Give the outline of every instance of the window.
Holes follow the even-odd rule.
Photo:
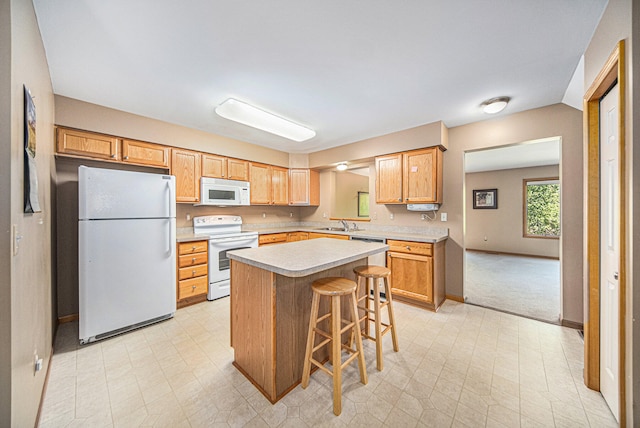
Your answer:
[[[523,199],[524,217],[523,232],[524,237],[543,238],[558,238],[560,235],[560,185],[558,177],[554,178],[530,179],[523,180]]]

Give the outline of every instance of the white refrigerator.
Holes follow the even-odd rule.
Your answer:
[[[78,229],[79,240],[79,339],[82,344],[101,339],[172,317],[176,309],[176,228],[175,177],[168,175],[105,169],[80,166],[78,171],[79,215]]]

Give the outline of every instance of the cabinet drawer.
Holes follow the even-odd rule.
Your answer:
[[[179,268],[179,280],[189,279],[201,276],[204,276],[208,274],[208,264],[203,264],[199,265],[195,265],[190,267]]]
[[[286,242],[287,240],[287,233],[279,233],[275,234],[259,235],[259,245],[262,245],[282,242]]]
[[[432,256],[433,252],[433,244],[427,243],[407,241],[387,240],[387,243],[390,247],[388,251],[402,252],[404,253],[424,255],[428,256]]]
[[[179,268],[196,265],[202,264],[206,265],[208,260],[207,253],[203,253],[189,254],[187,255],[179,256]]]
[[[208,247],[208,241],[194,241],[192,242],[185,242],[179,244],[178,255],[182,255],[195,253],[206,252]]]
[[[178,300],[198,295],[207,293],[208,289],[208,280],[206,276],[190,279],[179,281]]]

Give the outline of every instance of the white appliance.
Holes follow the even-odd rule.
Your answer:
[[[200,202],[196,205],[232,206],[237,206],[250,205],[250,182],[224,179],[201,177],[201,195]]]
[[[386,266],[386,252],[382,252],[368,257],[368,264],[371,265],[382,266]],[[367,242],[378,243],[386,244],[386,239],[382,238],[367,237],[351,235],[349,239],[354,240]]]
[[[79,216],[79,337],[81,345],[172,317],[176,309],[176,228],[175,177],[167,175],[104,169],[80,166],[78,170]]]
[[[254,231],[243,232],[241,228],[242,220],[241,216],[225,215],[206,216],[194,217],[194,233],[198,235],[208,235],[209,239],[208,256],[209,276],[208,300],[213,300],[230,295],[230,260],[227,255],[228,251],[247,248],[258,248],[258,233]]]

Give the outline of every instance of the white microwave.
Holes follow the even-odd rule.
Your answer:
[[[250,205],[250,182],[224,179],[201,177],[201,194],[200,201],[197,205],[230,206],[237,206]]]

